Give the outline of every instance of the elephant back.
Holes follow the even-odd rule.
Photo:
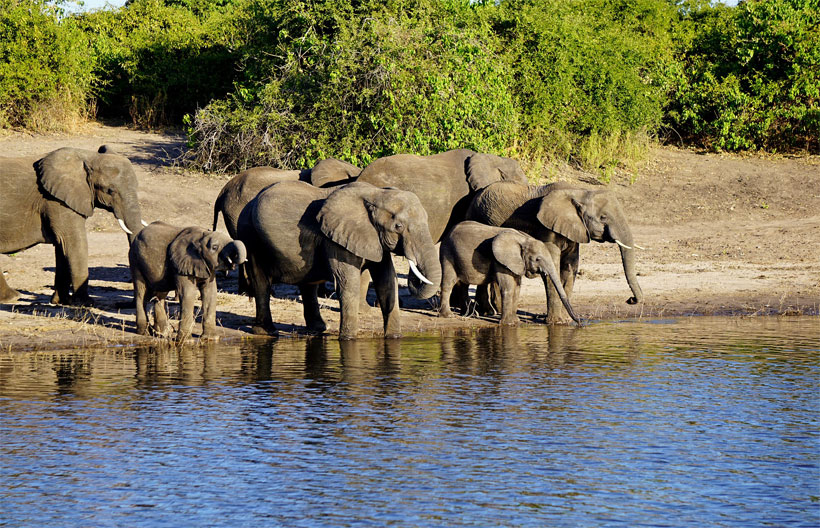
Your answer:
[[[294,284],[302,281],[313,266],[316,251],[322,239],[322,235],[316,217],[321,207],[331,190],[317,188],[307,183],[299,181],[289,181],[275,184],[260,192],[249,205],[248,220],[255,239],[250,245],[257,243],[261,245],[261,249],[269,255],[276,281]],[[240,226],[240,237],[244,231]]]
[[[439,241],[457,207],[466,200],[470,193],[470,187],[465,176],[465,166],[467,161],[475,152],[465,149],[460,149],[428,156],[401,154],[387,157],[376,160],[363,169],[357,181],[371,184],[377,187],[393,187],[416,194],[428,215],[428,225],[433,242]]]
[[[329,187],[351,182],[355,181],[361,171],[359,167],[347,162],[333,158],[328,158],[317,163],[310,171],[310,183],[317,187]]]

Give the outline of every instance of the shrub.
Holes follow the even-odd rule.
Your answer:
[[[815,0],[761,0],[753,2],[742,2],[735,8],[720,6],[685,13],[685,22],[692,27],[689,39],[680,41],[683,72],[678,75],[668,117],[669,122],[687,141],[718,150],[766,149],[771,150],[800,148],[817,151],[820,132],[820,13]]]
[[[518,122],[511,92],[512,72],[499,50],[500,45],[487,24],[480,23],[481,7],[459,2],[419,2],[411,9],[376,8],[334,2],[306,4],[293,3],[273,9],[251,2],[246,13],[255,18],[252,26],[267,28],[246,46],[246,79],[230,98],[212,103],[193,117],[190,132],[196,148],[196,164],[208,170],[240,169],[248,165],[267,164],[284,167],[306,167],[330,155],[363,165],[377,157],[400,152],[427,154],[455,148],[473,148],[489,152],[503,152],[513,145],[518,133]],[[266,56],[259,53],[260,46],[269,39]]]
[[[91,59],[87,53],[88,43],[86,36],[67,19],[63,18],[61,11],[43,0],[0,0],[0,127],[25,127],[36,130],[68,129],[87,113],[93,75]]]

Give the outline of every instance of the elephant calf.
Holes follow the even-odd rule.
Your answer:
[[[453,288],[457,283],[483,285],[496,281],[501,291],[502,310],[500,324],[514,325],[519,322],[517,312],[522,274],[531,279],[538,275],[549,278],[553,283],[568,313],[576,322],[580,323],[569,302],[553,262],[544,243],[515,229],[490,226],[471,221],[465,221],[456,225],[441,241],[440,256],[442,272],[440,317],[451,317],[450,298]]]
[[[233,240],[225,234],[194,227],[179,228],[162,222],[154,222],[139,232],[129,250],[129,259],[134,285],[136,308],[137,333],[146,335],[148,324],[146,310],[148,303],[156,296],[154,331],[162,336],[169,330],[165,299],[169,291],[175,290],[180,301],[182,314],[176,340],[181,342],[190,337],[194,319],[194,303],[199,292],[202,299],[202,318],[203,332],[201,338],[215,338],[216,322],[216,301],[217,289],[215,275],[217,271],[226,271],[245,261],[247,256],[246,248],[242,242]]]

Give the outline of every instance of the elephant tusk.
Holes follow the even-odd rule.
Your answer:
[[[615,243],[625,249],[632,249],[632,247],[626,245],[619,241],[620,240],[615,239]]]
[[[133,235],[133,232],[128,229],[123,220],[118,218],[119,219],[117,219],[120,226],[128,235]]]
[[[141,220],[142,225],[145,227],[149,226],[148,225],[147,221]]]
[[[634,244],[634,247],[641,250],[644,250],[647,249],[636,244]]]
[[[408,259],[410,269],[417,277],[420,280],[424,283],[430,285],[434,284],[423,275],[421,273],[417,267],[414,261],[410,259]]]

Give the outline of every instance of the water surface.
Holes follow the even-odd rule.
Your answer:
[[[619,526],[819,526],[820,510],[820,319],[814,317],[737,319],[709,318],[596,324],[582,329],[527,326],[516,329],[469,330],[457,335],[339,343],[333,339],[297,339],[194,348],[133,348],[0,354],[0,526]]]

